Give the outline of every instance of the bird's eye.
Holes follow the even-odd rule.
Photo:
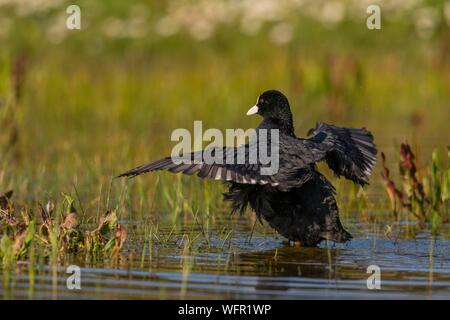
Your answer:
[[[265,102],[265,100],[264,99],[260,99],[259,101],[261,104]]]

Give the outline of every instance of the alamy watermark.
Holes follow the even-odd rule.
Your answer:
[[[66,281],[66,285],[69,290],[80,290],[81,288],[81,270],[79,266],[73,265],[67,266],[66,273],[71,274],[67,279]]]
[[[367,267],[367,274],[371,274],[368,278],[366,283],[369,290],[380,290],[381,288],[381,270],[379,266],[377,265],[371,265]]]
[[[171,141],[179,142],[172,148],[171,159],[176,164],[189,163],[204,164],[221,164],[233,165],[256,164],[260,165],[260,175],[272,175],[277,173],[279,168],[279,129],[249,129],[245,131],[242,129],[225,129],[225,140],[223,133],[219,129],[213,128],[208,129],[203,132],[203,128],[202,121],[194,121],[194,136],[193,138],[190,131],[184,128],[180,128],[173,131],[171,135]],[[200,151],[204,142],[211,142],[203,151]],[[248,141],[247,144],[236,145],[238,140]],[[192,144],[193,148],[197,152],[192,152]]]
[[[76,29],[79,30],[81,29],[81,10],[79,6],[77,5],[71,5],[67,7],[66,12],[68,16],[66,20],[66,25],[67,29],[72,30]]]
[[[66,7],[66,12],[68,16],[66,20],[66,28],[70,30],[81,30],[81,8],[77,5],[73,4]],[[370,30],[381,30],[381,9],[379,5],[374,4],[370,4],[366,9],[366,13],[370,15],[366,18],[366,27]]]
[[[369,30],[380,30],[381,28],[381,10],[380,6],[372,4],[367,7],[366,14],[370,14],[367,19],[366,21],[366,25]]]

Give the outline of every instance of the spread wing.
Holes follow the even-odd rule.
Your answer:
[[[371,174],[376,162],[376,157],[377,151],[372,134],[364,128],[359,129],[353,128],[344,128],[322,123],[318,123],[315,129],[312,130],[313,136],[309,139],[301,140],[304,145],[312,152],[314,161],[318,161],[325,160],[330,168],[336,175],[345,177],[363,186],[368,183],[368,179]]]
[[[187,175],[192,175],[196,173],[199,178],[228,181],[245,184],[270,184],[274,186],[279,185],[274,175],[265,175],[261,174],[261,170],[264,166],[256,160],[251,158],[251,152],[254,152],[257,147],[257,143],[255,142],[234,148],[228,147],[222,147],[208,148],[201,151],[185,154],[179,157],[167,157],[138,167],[130,170],[118,176],[123,177],[127,176],[132,177],[155,170],[166,170],[175,173],[181,172]]]
[[[165,170],[175,173],[181,172],[188,175],[196,174],[201,178],[228,181],[244,184],[255,184],[276,186],[280,190],[286,191],[293,187],[298,187],[313,177],[315,172],[314,167],[316,162],[325,160],[330,168],[338,175],[342,175],[356,183],[363,185],[368,183],[368,179],[375,164],[377,151],[373,142],[373,135],[365,129],[341,128],[330,125],[319,123],[313,132],[314,136],[309,139],[298,139],[294,137],[280,134],[280,138],[277,146],[276,169],[273,174],[264,174],[262,169],[272,166],[275,158],[270,157],[271,163],[262,162],[256,149],[258,145],[257,140],[236,148],[226,147],[207,148],[201,151],[185,154],[179,157],[167,157],[138,167],[123,173],[118,177],[132,177],[155,170]],[[251,155],[257,155],[255,160]]]

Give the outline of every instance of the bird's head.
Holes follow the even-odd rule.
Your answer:
[[[292,121],[292,116],[288,100],[284,94],[276,90],[269,90],[262,93],[258,98],[255,105],[247,111],[247,115],[259,114],[265,119],[270,118],[274,120],[284,121],[282,120]]]

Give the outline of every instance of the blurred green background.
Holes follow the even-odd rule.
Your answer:
[[[390,163],[396,163],[398,146],[403,141],[410,141],[419,157],[419,165],[424,168],[429,164],[431,150],[438,148],[442,153],[449,142],[450,60],[450,2],[409,0],[387,1],[226,0],[180,1],[120,1],[0,0],[0,191],[15,190],[17,199],[24,201],[40,201],[76,190],[88,211],[94,212],[109,201],[120,201],[134,207],[159,209],[165,207],[154,203],[156,189],[158,176],[151,174],[132,182],[112,180],[113,176],[134,166],[169,154],[173,145],[169,136],[175,128],[193,129],[193,120],[203,120],[203,128],[247,128],[256,126],[260,120],[256,117],[245,117],[245,113],[263,90],[275,88],[283,91],[290,98],[297,134],[303,136],[319,120],[346,126],[366,127],[373,132],[379,149],[387,154]],[[381,30],[369,30],[366,26],[368,4],[378,4],[381,9]],[[81,30],[68,30],[66,9],[72,3],[81,7]],[[368,194],[388,206],[376,167]],[[184,198],[195,197],[201,182],[184,179]],[[162,175],[159,184],[177,182],[178,177]],[[215,191],[220,195],[221,186],[206,184]],[[338,187],[350,185],[345,182],[339,182]]]

